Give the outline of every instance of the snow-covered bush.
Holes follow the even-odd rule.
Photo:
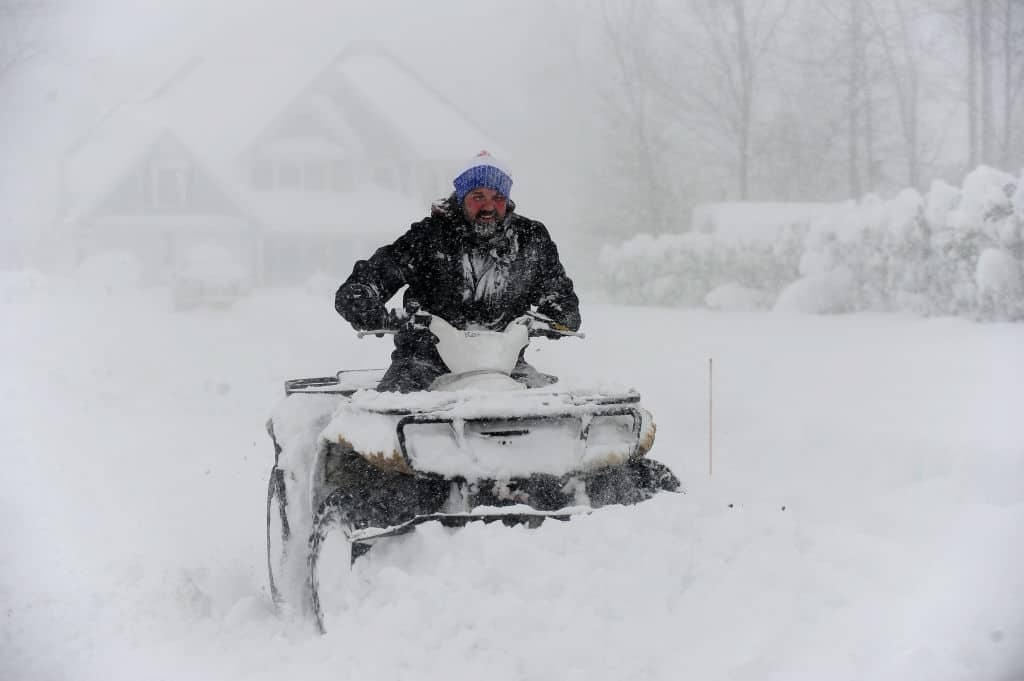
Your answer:
[[[665,235],[653,236],[642,234],[616,248],[605,247],[600,253],[600,261],[605,277],[604,283],[613,298],[624,303],[675,306],[700,305],[709,286],[708,277],[713,268],[712,258],[714,253],[709,236],[701,234],[689,233],[681,235]]]
[[[706,303],[708,295],[720,287],[730,285],[748,289],[748,299],[771,300],[783,286],[795,277],[799,252],[794,246],[800,239],[792,234],[778,244],[764,243],[739,244],[707,234],[686,233],[675,235],[640,235],[618,246],[603,248],[600,257],[604,287],[614,300],[629,304],[677,306],[699,306]]]
[[[975,274],[975,281],[977,288],[978,315],[983,319],[1024,319],[1024,274],[1020,261],[1004,250],[996,248],[986,248],[979,256]]]
[[[669,235],[642,235],[617,246],[604,248],[601,259],[604,283],[612,297],[624,303],[729,308],[756,306],[811,313],[839,313],[863,310],[908,312],[925,315],[956,315],[982,320],[1024,320],[1024,180],[986,166],[969,173],[960,188],[936,180],[925,195],[909,188],[889,200],[870,195],[861,200],[815,208],[806,221],[779,228],[780,220],[761,216],[763,223],[774,227],[757,238],[718,233],[705,211],[701,212],[700,233]],[[751,210],[732,210],[750,220],[760,219]],[[772,207],[768,204],[757,206],[762,212]]]
[[[812,314],[846,312],[850,309],[849,299],[853,278],[849,270],[840,268],[828,271],[805,276],[786,287],[779,295],[773,308],[775,311]]]

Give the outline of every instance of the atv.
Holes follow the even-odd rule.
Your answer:
[[[386,329],[358,333],[380,337],[403,330],[429,334],[450,372],[439,377],[427,390],[407,393],[376,391],[384,370],[343,370],[329,377],[286,380],[284,397],[266,424],[276,452],[267,494],[267,551],[270,589],[276,606],[310,615],[321,633],[326,632],[325,597],[332,587],[344,592],[344,573],[376,543],[405,533],[428,521],[458,527],[474,521],[538,527],[546,519],[565,520],[608,504],[634,504],[661,492],[679,490],[679,481],[667,467],[645,456],[654,443],[655,425],[635,390],[611,391],[559,389],[556,378],[542,374],[512,377],[519,358],[533,336],[577,335],[534,311],[508,324],[504,330],[457,329],[438,316],[418,311],[401,319],[393,311]]]

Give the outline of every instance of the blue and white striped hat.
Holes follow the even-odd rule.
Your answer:
[[[455,178],[453,182],[458,200],[461,203],[469,192],[480,187],[488,188],[498,192],[508,198],[512,184],[512,180],[506,169],[486,151],[481,151],[472,161],[463,168]]]

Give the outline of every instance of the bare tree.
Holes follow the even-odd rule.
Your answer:
[[[648,50],[651,14],[648,2],[628,3],[616,16],[606,1],[601,3],[601,13],[605,34],[615,69],[613,79],[616,95],[606,95],[607,104],[614,114],[619,131],[627,136],[627,148],[632,150],[631,159],[623,159],[638,180],[656,195],[661,182],[655,158],[658,146],[650,108],[650,78],[651,60]],[[657,208],[659,201],[641,202],[652,214],[644,216],[646,221],[657,223],[660,217]]]
[[[1024,0],[1004,0],[1004,8],[1002,34],[1002,55],[1003,62],[1002,85],[1002,127],[1000,145],[1000,162],[1003,168],[1009,169],[1013,163],[1022,163],[1021,150],[1016,148],[1022,143],[1020,129],[1024,119],[1020,112],[1024,87]]]
[[[967,59],[966,82],[968,137],[967,162],[968,168],[977,165],[979,155],[978,134],[978,88],[977,84],[978,72],[977,19],[976,0],[964,0],[964,11]]]
[[[962,0],[966,53],[966,104],[968,133],[967,166],[972,167],[979,163],[998,164],[1007,169],[1014,161],[1014,150],[1020,125],[1016,124],[1015,115],[1021,103],[1021,94],[1024,87],[1024,0]]]
[[[992,38],[993,29],[992,14],[992,0],[978,0],[978,21],[977,25],[978,37],[978,66],[980,70],[980,99],[979,106],[980,128],[979,132],[980,142],[980,160],[984,163],[991,163],[993,159],[994,125],[993,116],[993,61]]]
[[[587,8],[589,18],[598,17],[604,35],[598,76],[607,94],[601,116],[612,123],[619,178],[649,188],[651,201],[641,211],[681,203],[659,202],[656,197],[685,185],[697,201],[764,196],[792,200],[818,200],[926,185],[934,173],[947,178],[963,169],[964,161],[998,163],[1009,169],[1024,160],[1024,0],[685,0],[603,0],[600,13]],[[966,144],[959,125],[965,101],[968,107]]]
[[[847,97],[848,124],[847,137],[848,178],[851,195],[856,197],[862,195],[862,188],[859,153],[861,142],[861,118],[865,113],[863,103],[865,99],[864,93],[865,85],[864,72],[865,50],[863,9],[861,0],[850,0],[848,38],[848,70]]]
[[[686,183],[691,179],[681,171],[678,155],[673,153],[669,118],[656,91],[660,85],[658,71],[663,62],[657,53],[655,0],[601,0],[580,10],[590,21],[591,32],[578,40],[591,41],[591,45],[580,45],[580,77],[591,82],[584,88],[594,96],[594,116],[584,123],[598,136],[599,151],[594,166],[583,169],[593,180],[594,191],[600,194],[601,219],[588,221],[588,229],[603,239],[628,237],[638,231],[657,232],[678,227],[673,223],[686,222],[689,216],[680,217],[680,195],[687,193]]]
[[[919,53],[914,34],[915,18],[902,0],[896,0],[885,5],[884,9],[873,3],[867,3],[874,30],[881,44],[889,82],[895,97],[906,167],[906,182],[911,187],[920,187],[922,178],[921,116],[920,112],[922,92],[922,72]],[[887,10],[891,15],[882,12]]]
[[[759,83],[759,70],[764,59],[774,46],[780,24],[787,15],[791,4],[788,0],[782,3],[763,0],[758,3],[747,0],[690,0],[688,6],[702,33],[703,42],[697,49],[706,49],[708,58],[701,60],[713,78],[710,82],[705,78],[688,79],[678,82],[684,97],[716,125],[730,145],[735,156],[738,193],[741,199],[749,199],[753,143]]]

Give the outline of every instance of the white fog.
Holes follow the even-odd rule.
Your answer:
[[[1023,680],[1024,670],[1024,425],[1024,6],[1015,0],[622,0],[480,1],[0,0],[0,459],[4,472],[0,503],[0,680],[446,679]],[[419,318],[400,293],[446,302],[438,261],[446,258],[444,229],[460,234],[453,323],[467,339],[528,326],[496,384],[426,382],[407,395],[375,387]],[[396,478],[450,484],[439,522],[424,522],[357,555],[358,538],[399,521],[348,527],[339,562],[317,564],[333,459],[341,445]],[[674,473],[681,485],[599,502],[592,481],[641,460]],[[553,513],[520,471],[557,477],[571,522],[454,523],[454,515]],[[518,425],[482,435],[532,438],[482,474],[484,447],[457,429],[481,415]],[[422,469],[429,457],[382,413],[459,423],[428,452],[447,472]],[[571,446],[522,419],[538,405],[566,410],[580,427]],[[469,204],[481,186],[502,202],[507,253]],[[532,239],[565,268],[514,269],[519,247],[538,259]],[[417,221],[443,226],[436,245],[401,237]],[[612,433],[633,438],[628,462],[613,461]],[[536,385],[516,374],[524,361],[557,383]],[[483,320],[490,285],[508,309]],[[473,502],[485,479],[504,506]],[[485,283],[474,262],[504,273]]]

